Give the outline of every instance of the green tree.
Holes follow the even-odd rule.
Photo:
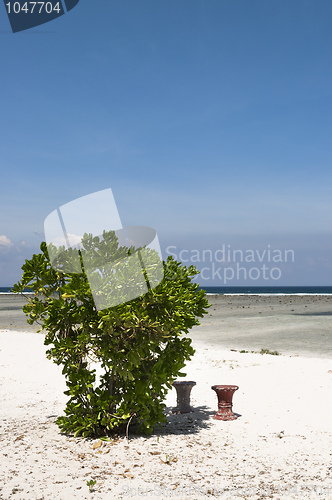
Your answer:
[[[46,356],[62,367],[68,389],[65,393],[69,398],[63,415],[56,419],[61,431],[83,437],[111,435],[115,431],[123,431],[129,422],[138,426],[141,431],[148,434],[152,432],[156,424],[166,421],[164,400],[175,379],[184,375],[181,370],[194,353],[190,338],[185,336],[193,326],[200,324],[197,318],[202,317],[209,305],[204,292],[192,280],[198,272],[194,266],[185,267],[170,257],[163,264],[164,277],[158,285],[133,300],[105,309],[97,310],[83,263],[92,262],[96,269],[95,280],[103,275],[103,267],[109,258],[109,249],[112,244],[112,262],[115,267],[121,257],[135,254],[138,249],[121,247],[112,232],[105,233],[101,238],[84,235],[82,242],[84,247],[78,252],[81,266],[80,272],[72,273],[64,272],[71,252],[60,254],[57,265],[51,264],[46,243],[41,244],[41,253],[35,255],[22,266],[23,273],[22,278],[13,288],[14,292],[24,294],[25,288],[35,292],[32,298],[27,295],[27,303],[23,308],[29,324],[38,323],[45,332],[45,345],[49,346]],[[142,270],[145,274],[156,264],[152,251],[148,265],[142,263]],[[131,278],[121,271],[117,286]],[[105,280],[101,280],[100,286],[103,294],[109,293],[109,288],[105,289]],[[94,362],[103,373],[97,377]]]

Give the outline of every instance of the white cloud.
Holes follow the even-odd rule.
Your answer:
[[[4,235],[0,235],[0,250],[7,250],[13,246],[13,244],[10,239],[6,236]]]
[[[79,245],[80,244],[82,240],[82,236],[80,236],[73,234],[68,233],[67,235],[71,246]]]
[[[67,235],[70,246],[75,246],[80,244],[82,240],[82,236],[77,235],[68,233]],[[56,238],[52,241],[47,243],[51,243],[54,245],[58,247],[61,246],[65,246],[67,249],[67,240],[64,238],[66,237],[60,237]]]

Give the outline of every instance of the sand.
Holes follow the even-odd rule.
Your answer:
[[[232,296],[228,295],[208,296],[211,305],[206,316],[201,321],[201,326],[193,328],[190,335],[193,339],[207,342],[212,345],[217,345],[226,349],[243,349],[259,351],[263,349],[276,350],[283,354],[332,358],[332,296],[326,295],[304,295],[300,296],[278,295],[267,296],[249,295]]]
[[[240,346],[254,351],[273,346],[262,333],[265,325],[275,328],[276,317],[286,326],[285,316],[296,319],[301,309],[310,309],[308,319],[315,318],[309,329],[316,328],[318,321],[328,337],[328,315],[331,301],[308,299],[290,306],[285,298],[279,306],[272,300],[227,298],[228,312],[223,299],[209,297],[213,305],[201,326],[190,331],[196,353],[183,371],[187,374],[185,380],[194,380],[197,385],[192,389],[191,400],[194,413],[173,416],[171,409],[177,404],[175,388],[169,392],[166,402],[167,423],[150,437],[136,436],[129,431],[129,439],[123,436],[104,443],[97,439],[76,439],[60,434],[55,420],[63,411],[66,401],[64,380],[60,368],[46,359],[42,333],[0,328],[0,396],[1,400],[0,463],[0,499],[38,499],[187,498],[276,498],[332,498],[332,357],[323,357],[313,344],[311,354],[308,345],[303,357],[296,353],[303,347],[299,338],[290,349],[284,341],[281,356],[253,352],[239,353]],[[226,422],[212,419],[217,407],[217,396],[210,386],[215,384],[230,384],[239,386],[233,397],[233,409],[239,416],[237,420]],[[86,483],[91,479],[96,481],[91,494]],[[295,332],[298,326],[294,327],[288,318],[289,328]],[[279,312],[272,313],[272,307],[279,307]],[[245,311],[244,302],[251,310]],[[230,335],[230,324],[235,324]],[[332,346],[325,340],[326,348]],[[251,329],[247,338],[248,324]]]
[[[28,325],[26,320],[26,316],[22,310],[23,305],[27,304],[27,300],[22,296],[18,294],[14,294],[0,293],[0,329],[6,329],[22,331],[32,331],[36,332],[39,328],[38,326],[34,325]]]

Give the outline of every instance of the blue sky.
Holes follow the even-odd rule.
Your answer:
[[[0,286],[9,286],[19,279],[23,262],[38,250],[43,234],[44,218],[57,207],[87,194],[111,187],[124,225],[148,225],[157,230],[165,259],[171,245],[173,255],[182,249],[215,252],[224,245],[243,250],[294,249],[295,261],[276,265],[283,271],[279,279],[234,280],[227,285],[332,285],[332,269],[332,154],[331,141],[332,119],[332,4],[321,0],[166,0],[81,0],[71,12],[45,25],[15,34],[11,32],[4,5],[0,5],[1,112],[0,117]],[[202,285],[224,285],[211,271],[211,279],[201,280]],[[212,263],[196,262],[198,268],[211,267]],[[234,261],[217,266],[236,266]]]

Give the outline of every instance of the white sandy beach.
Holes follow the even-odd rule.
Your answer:
[[[275,498],[332,498],[332,359],[233,352],[195,340],[196,355],[183,371],[188,374],[185,379],[196,381],[197,385],[192,389],[191,403],[195,410],[192,414],[173,415],[170,409],[176,405],[176,391],[170,391],[167,400],[168,424],[148,438],[131,435],[103,443],[99,440],[77,439],[60,434],[55,420],[63,411],[66,400],[64,379],[59,368],[45,357],[43,334],[31,332],[0,330],[1,429],[0,466],[0,499],[54,499],[171,498]],[[233,410],[241,416],[235,421],[218,421],[211,418],[217,409],[217,396],[210,386],[215,384],[231,384],[240,386],[233,399]],[[97,481],[91,494],[86,482],[92,479]]]

